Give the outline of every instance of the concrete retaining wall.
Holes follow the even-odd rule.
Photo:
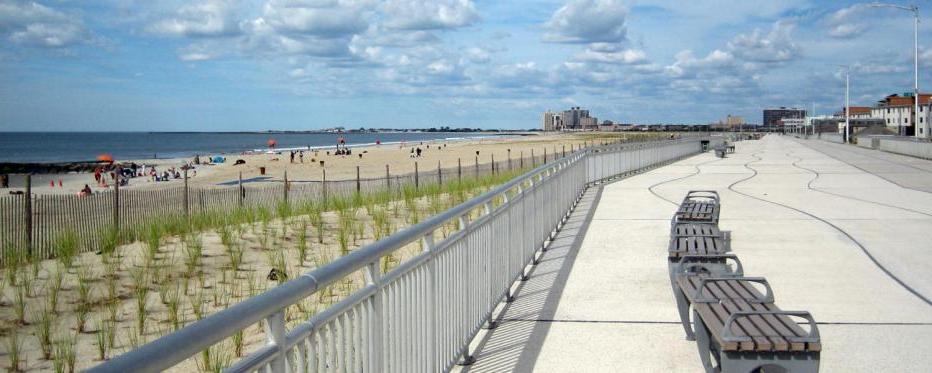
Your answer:
[[[831,133],[820,133],[817,135],[820,140],[838,143],[844,143],[843,138],[841,134]]]
[[[879,145],[879,141],[880,139],[872,137],[856,137],[856,141],[858,146],[871,149],[877,149]]]
[[[932,143],[907,140],[881,139],[877,139],[879,144],[877,148],[884,151],[911,156],[927,159],[932,159]]]

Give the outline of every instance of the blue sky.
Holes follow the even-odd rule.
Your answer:
[[[837,64],[851,64],[851,105],[871,105],[888,93],[912,91],[912,18],[909,12],[874,8],[848,1],[641,1],[573,0],[569,1],[371,0],[156,1],[126,0],[69,1],[65,0],[20,1],[0,0],[0,130],[33,130],[216,131],[350,127],[429,127],[538,128],[542,111],[582,105],[601,119],[643,123],[706,123],[734,113],[759,123],[761,108],[775,106],[815,106],[817,113],[832,113],[843,105],[844,79]],[[922,1],[920,31],[920,88],[932,82],[932,4]]]

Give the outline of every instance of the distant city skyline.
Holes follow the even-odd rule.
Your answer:
[[[837,64],[851,66],[851,106],[871,106],[886,95],[912,91],[912,20],[910,12],[867,7],[866,2],[789,0],[772,2],[583,0],[502,2],[461,0],[205,1],[117,1],[81,2],[0,0],[0,131],[223,131],[312,130],[338,126],[407,128],[452,127],[519,129],[539,128],[544,110],[583,106],[602,117],[628,123],[712,123],[730,115],[759,119],[764,107],[799,107],[829,115],[844,105],[844,76]],[[920,90],[932,90],[932,3],[916,2],[920,9]]]

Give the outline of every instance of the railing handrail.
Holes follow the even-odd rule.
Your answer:
[[[88,371],[92,372],[159,371],[169,368],[209,347],[240,330],[254,324],[279,310],[285,305],[293,304],[346,275],[362,268],[381,257],[423,237],[427,234],[440,228],[443,224],[491,201],[499,195],[551,168],[562,162],[576,162],[588,153],[582,152],[542,165],[483,194],[423,221],[363,247],[320,267],[303,274],[292,280],[184,327],[176,331],[114,358]]]
[[[697,140],[696,136],[681,139],[615,144],[592,147],[573,153],[537,167],[493,189],[423,221],[363,247],[323,266],[302,274],[294,279],[204,318],[90,369],[89,372],[153,372],[165,370],[193,356],[241,330],[250,326],[315,293],[320,289],[354,272],[364,268],[384,256],[439,229],[451,219],[458,218],[490,202],[495,198],[551,169],[572,165],[584,159],[593,152],[623,148],[630,145],[651,144],[665,145]]]

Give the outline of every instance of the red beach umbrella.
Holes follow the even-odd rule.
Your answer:
[[[277,146],[277,141],[274,139],[269,139],[267,142],[268,147],[271,148],[275,148],[276,144]]]
[[[114,159],[112,155],[108,154],[102,154],[97,156],[97,160],[100,161],[113,163],[114,161]]]

